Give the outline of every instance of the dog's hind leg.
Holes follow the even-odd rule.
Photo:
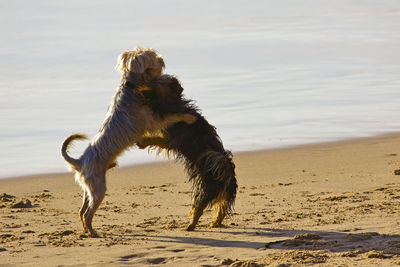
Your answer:
[[[213,208],[213,221],[210,226],[213,227],[218,227],[222,225],[222,222],[225,217],[232,212],[233,207],[236,196],[237,188],[237,181],[234,173],[232,173],[231,178],[228,185],[224,188],[212,202]]]
[[[191,222],[186,228],[187,231],[193,231],[195,228],[199,220],[199,219],[203,213],[204,209],[206,208],[207,204],[203,205],[201,205],[195,206],[193,207],[190,213],[192,214],[192,218]]]
[[[195,228],[199,220],[199,219],[203,213],[204,209],[208,206],[210,202],[208,198],[201,193],[197,193],[195,198],[192,209],[190,213],[192,215],[192,219],[191,222],[186,228],[187,231],[193,231]]]
[[[89,231],[88,230],[87,228],[83,217],[88,207],[89,203],[88,195],[84,189],[83,194],[83,200],[82,207],[80,209],[79,214],[80,218],[83,228],[83,230],[85,233]]]
[[[100,179],[103,181],[97,181],[95,185],[94,184],[95,188],[90,188],[90,195],[91,195],[89,204],[87,209],[85,213],[84,214],[84,219],[85,225],[89,232],[91,237],[98,237],[98,234],[93,229],[92,224],[92,220],[95,213],[104,198],[106,190],[105,180],[105,176],[104,179]]]
[[[213,220],[211,224],[210,223],[210,227],[220,227],[222,224],[223,219],[224,219],[227,214],[228,205],[228,201],[226,196],[226,192],[221,192],[216,199],[214,199],[212,203],[213,209],[212,213],[213,215]]]

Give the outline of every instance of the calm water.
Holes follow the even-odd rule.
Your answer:
[[[119,82],[119,74],[114,68],[119,53],[139,45],[155,47],[164,57],[167,66],[166,72],[177,75],[185,88],[186,96],[195,99],[210,122],[216,126],[227,148],[237,151],[252,150],[373,135],[400,130],[400,2],[396,0],[287,1],[211,1],[95,1],[29,1],[15,1],[0,2],[0,177],[28,174],[64,171],[66,166],[59,153],[61,141],[70,133],[81,132],[94,136],[103,121],[109,102]],[[120,159],[121,165],[140,163],[156,160],[156,156],[133,148]],[[71,152],[77,157],[87,143],[83,142]]]

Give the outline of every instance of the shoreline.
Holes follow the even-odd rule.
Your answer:
[[[250,155],[254,153],[262,153],[288,150],[305,148],[309,148],[321,146],[325,146],[347,144],[355,142],[360,142],[371,139],[371,140],[376,139],[380,140],[381,139],[394,138],[392,137],[400,136],[400,132],[392,132],[371,136],[361,137],[349,138],[338,140],[318,142],[313,143],[299,144],[289,145],[281,147],[271,148],[264,148],[252,150],[246,150],[234,152],[234,157],[248,154]],[[66,171],[55,172],[51,172],[32,174],[20,175],[12,176],[0,177],[0,182],[4,180],[15,179],[32,179],[44,177],[55,177],[62,176],[75,173],[71,171],[67,171],[68,168],[66,164]],[[123,166],[119,166],[114,169],[119,169],[121,170],[128,169],[145,167],[150,165],[165,164],[176,164],[174,159],[166,159],[161,156],[156,156],[154,151],[148,155],[154,155],[154,157],[158,157],[161,161],[156,161],[141,163],[128,164]]]

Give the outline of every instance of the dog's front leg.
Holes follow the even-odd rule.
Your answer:
[[[197,119],[198,118],[194,115],[185,113],[186,114],[173,114],[165,116],[164,120],[162,121],[163,125],[163,128],[167,128],[172,125],[179,122],[183,122],[189,124],[193,124]]]
[[[166,142],[166,139],[161,137],[146,137],[148,138],[143,138],[135,144],[141,149],[143,149],[149,146],[156,147],[164,149],[168,149],[168,146]]]

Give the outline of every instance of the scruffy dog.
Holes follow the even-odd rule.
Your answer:
[[[163,75],[159,78],[154,80],[148,84],[148,90],[142,92],[146,99],[148,104],[156,114],[192,114],[198,118],[193,124],[188,124],[180,122],[172,125],[162,131],[162,135],[158,137],[151,137],[143,138],[137,145],[141,148],[149,147],[158,148],[160,152],[165,149],[168,154],[172,153],[178,160],[183,161],[190,179],[193,183],[194,195],[193,193],[192,219],[186,230],[190,231],[194,229],[205,208],[210,205],[213,209],[213,220],[210,227],[216,227],[221,226],[223,220],[226,215],[231,213],[235,200],[237,188],[237,182],[235,174],[235,166],[232,160],[232,156],[231,152],[224,149],[222,142],[216,131],[216,128],[208,123],[191,100],[188,100],[182,97],[183,88],[175,77],[167,75]]]
[[[165,66],[162,56],[158,54],[156,50],[151,48],[143,48],[139,46],[133,50],[124,52],[119,56],[118,61],[117,68],[121,71],[123,79],[133,74],[138,75],[142,82],[147,82],[159,77],[160,77]]]
[[[128,148],[139,142],[146,132],[158,132],[177,122],[193,123],[197,118],[191,114],[175,113],[170,113],[166,115],[159,113],[154,113],[150,107],[144,104],[144,99],[141,91],[147,90],[145,83],[160,76],[164,67],[164,62],[161,56],[157,54],[155,50],[139,47],[134,50],[122,53],[119,58],[117,67],[121,70],[122,74],[121,84],[113,98],[105,120],[98,133],[88,146],[80,158],[75,159],[68,155],[68,149],[72,141],[87,138],[82,134],[74,134],[65,139],[62,145],[61,152],[63,157],[76,172],[75,178],[83,190],[83,203],[79,213],[84,231],[89,233],[94,238],[97,234],[92,227],[92,219],[97,209],[105,196],[106,188],[105,174],[108,169],[115,166],[115,162],[118,156]]]

